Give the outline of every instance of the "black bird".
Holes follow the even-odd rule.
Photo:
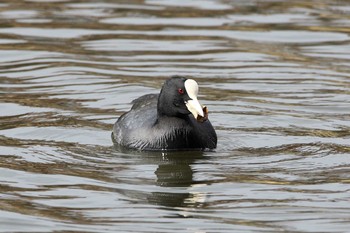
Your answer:
[[[197,100],[198,89],[198,85],[196,81],[179,76],[174,76],[165,81],[159,94],[150,94],[142,96],[132,101],[133,105],[130,111],[126,112],[118,119],[113,128],[113,138],[115,143],[122,148],[126,148],[142,150],[197,150],[212,149],[216,148],[217,142],[217,135],[211,123],[207,118],[207,114],[206,107],[203,108]]]

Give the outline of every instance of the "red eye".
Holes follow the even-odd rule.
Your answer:
[[[184,90],[181,88],[179,88],[178,91],[179,94],[184,94]]]

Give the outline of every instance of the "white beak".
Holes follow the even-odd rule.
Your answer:
[[[192,100],[189,100],[185,103],[188,110],[192,113],[195,118],[196,120],[198,116],[204,117],[204,113],[203,112],[202,107],[199,102],[197,98],[198,90],[198,85],[196,81],[191,79],[187,79],[185,82],[185,88],[188,95],[191,99]]]

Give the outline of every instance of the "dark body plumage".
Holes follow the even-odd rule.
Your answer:
[[[178,89],[185,90],[184,83],[187,79],[182,77],[176,76],[166,81],[162,89],[160,94],[153,94],[145,95],[133,101],[133,105],[130,111],[122,115],[115,124],[113,130],[113,137],[116,144],[122,147],[126,148],[144,150],[173,150],[196,149],[212,149],[216,148],[217,138],[215,131],[209,120],[199,123],[186,107],[184,102],[190,99],[186,92],[179,94]]]

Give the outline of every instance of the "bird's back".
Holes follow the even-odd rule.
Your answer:
[[[152,127],[155,123],[157,118],[157,112],[156,108],[157,104],[157,99],[158,95],[154,94],[150,94],[139,97],[132,102],[133,104],[131,110],[121,115],[115,124],[113,128],[113,136],[116,143],[124,147],[136,148],[140,148],[145,147],[149,144],[149,133]]]

